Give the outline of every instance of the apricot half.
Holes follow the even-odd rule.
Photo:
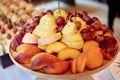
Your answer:
[[[78,55],[79,57],[80,51],[79,50],[71,48],[65,48],[61,50],[58,54],[58,59],[61,61],[63,61],[76,58]]]

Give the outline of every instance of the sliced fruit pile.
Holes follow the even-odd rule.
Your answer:
[[[39,13],[39,15],[35,16],[32,20],[38,24],[38,25],[33,27],[29,25],[32,23],[26,23],[19,32],[14,38],[11,44],[12,51],[13,49],[14,51],[13,56],[15,60],[19,63],[24,66],[26,66],[31,69],[36,71],[51,74],[63,74],[67,72],[68,71],[70,71],[75,74],[76,73],[80,73],[85,71],[86,70],[93,70],[100,67],[104,65],[104,61],[107,60],[111,60],[115,55],[118,48],[118,44],[112,32],[108,27],[107,25],[101,23],[99,19],[96,17],[89,17],[86,11],[81,11],[74,13],[69,13],[64,10],[60,9],[55,11],[47,10]]]

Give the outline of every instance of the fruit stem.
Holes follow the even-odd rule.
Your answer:
[[[59,13],[61,16],[60,6],[60,2],[58,0],[58,7]]]

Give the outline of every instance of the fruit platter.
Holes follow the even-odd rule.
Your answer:
[[[70,13],[62,9],[58,9],[54,11],[50,10],[43,10],[39,12],[39,15],[34,16],[32,20],[35,25],[31,27],[31,23],[25,23],[12,40],[9,47],[9,52],[10,57],[15,64],[20,68],[23,70],[33,74],[39,77],[47,78],[51,78],[56,80],[58,79],[62,79],[67,80],[81,78],[95,73],[107,67],[113,62],[116,57],[118,53],[118,47],[119,47],[117,39],[113,34],[113,32],[109,29],[107,25],[101,23],[101,21],[96,17],[90,17],[86,11],[75,11],[74,13]]]

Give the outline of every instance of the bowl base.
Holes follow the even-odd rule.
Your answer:
[[[94,80],[92,76],[87,76],[77,79],[70,79],[73,80]],[[36,80],[67,80],[65,79],[50,79],[37,77]],[[68,78],[68,80],[69,80],[69,79]]]

